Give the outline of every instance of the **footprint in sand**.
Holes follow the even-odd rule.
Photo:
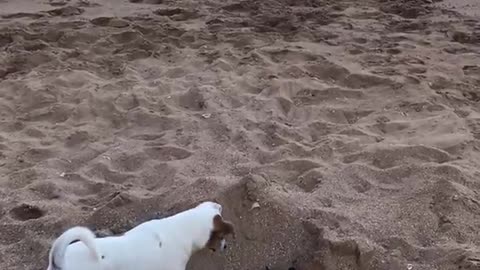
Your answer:
[[[261,51],[270,58],[273,62],[278,63],[298,64],[302,63],[315,61],[319,59],[325,59],[318,55],[313,54],[309,52],[292,50],[290,49],[272,49],[266,50]]]
[[[32,148],[23,153],[22,158],[24,158],[24,160],[33,162],[37,163],[44,160],[57,156],[55,150],[50,148]]]
[[[42,180],[42,182],[36,182],[29,186],[29,190],[33,191],[33,193],[44,199],[48,200],[52,200],[60,198],[62,194],[62,190],[58,187],[56,183],[47,181],[46,180]]]
[[[163,9],[158,9],[152,12],[156,15],[169,17],[171,20],[178,21],[184,21],[198,18],[200,15],[194,10],[188,10],[180,8],[165,8],[167,9],[161,8]]]
[[[293,183],[305,192],[309,193],[313,192],[318,189],[321,184],[324,177],[323,173],[318,169],[312,169],[314,170],[310,170],[303,174],[298,177]]]
[[[302,89],[296,93],[292,100],[294,104],[299,105],[307,106],[312,105],[318,105],[324,102],[334,102],[339,99],[345,100],[350,99],[359,100],[364,98],[363,92],[354,90],[345,90],[340,88],[336,88],[318,89]]]
[[[133,153],[127,152],[129,153],[121,153],[110,156],[111,160],[112,168],[119,171],[128,172],[132,172],[140,170],[148,160],[149,158],[148,154],[142,152],[138,153]]]
[[[350,155],[344,157],[343,162],[348,164],[359,161],[367,162],[380,169],[385,169],[394,167],[399,165],[404,164],[408,161],[417,163],[419,162],[426,163],[430,162],[443,163],[454,159],[448,153],[439,149],[431,147],[416,145],[413,146],[399,146],[392,149],[385,148],[371,149],[373,150]]]
[[[139,178],[141,185],[148,190],[152,191],[160,189],[160,190],[173,185],[175,180],[175,177],[177,173],[177,169],[171,166],[166,163],[160,163],[162,164],[155,165],[151,171],[146,171],[142,173]]]
[[[59,8],[47,11],[48,14],[52,16],[56,16],[67,17],[79,15],[85,12],[86,11],[82,8],[70,6],[66,6],[66,7]]]
[[[106,27],[123,28],[130,26],[130,24],[128,21],[113,17],[98,17],[91,20],[89,21],[94,25]]]
[[[199,111],[203,110],[207,108],[207,102],[204,96],[198,88],[194,87],[190,88],[187,92],[176,97],[175,98],[176,101],[179,106],[185,109],[193,111]]]
[[[20,12],[18,13],[14,13],[2,15],[2,18],[5,19],[16,19],[23,18],[38,19],[46,16],[45,14],[37,13],[30,13]]]
[[[103,163],[99,162],[95,163],[97,164],[93,164],[87,172],[87,175],[93,177],[109,182],[115,183],[119,184],[127,182],[135,177],[134,176],[133,174],[122,173],[118,171],[112,169],[107,165]]]
[[[156,160],[163,161],[169,161],[180,160],[185,159],[191,156],[193,153],[185,149],[171,146],[164,146],[160,147],[155,147],[147,148],[144,150],[147,155]]]
[[[88,141],[93,139],[92,138],[88,132],[89,131],[75,131],[75,132],[69,135],[65,138],[65,146],[70,148],[79,146],[84,145],[84,144],[90,142]]]
[[[31,168],[27,168],[29,169],[19,170],[14,172],[9,175],[8,174],[8,179],[7,186],[10,188],[14,189],[18,189],[23,188],[30,184],[35,182],[40,176],[35,169]]]

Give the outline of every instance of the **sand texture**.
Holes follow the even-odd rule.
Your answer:
[[[223,202],[226,218],[236,223],[237,237],[225,255],[205,253],[194,256],[188,270],[336,270],[359,269],[365,270],[480,269],[480,17],[478,1],[390,0],[69,0],[0,0],[0,270],[46,270],[47,253],[54,238],[73,225],[87,225],[101,235],[119,234],[148,219],[170,215],[207,199]]]

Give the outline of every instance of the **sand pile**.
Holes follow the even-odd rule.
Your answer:
[[[198,254],[189,269],[409,269],[480,269],[480,151],[480,20],[470,16],[477,4],[440,2],[428,0],[245,0],[239,1],[193,0],[5,0],[0,2],[0,269],[46,270],[46,256],[52,240],[70,225],[86,224],[101,235],[120,233],[145,220],[172,214],[206,199],[217,199],[225,205],[225,216],[236,223],[238,238],[225,255]]]

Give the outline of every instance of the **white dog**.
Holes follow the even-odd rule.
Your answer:
[[[166,218],[148,221],[139,225],[122,235],[97,238],[92,231],[84,227],[74,227],[66,231],[54,242],[49,254],[49,266],[46,270],[185,270],[188,261],[193,253],[203,248],[208,248],[214,251],[218,248],[223,251],[226,247],[225,236],[229,234],[235,235],[233,226],[229,221],[224,221],[221,215],[222,206],[214,202],[203,202],[196,207]]]

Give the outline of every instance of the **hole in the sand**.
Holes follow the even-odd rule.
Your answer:
[[[10,213],[14,219],[22,221],[41,218],[45,214],[44,211],[39,208],[38,207],[26,204],[22,204],[22,205],[15,207],[14,208],[10,210]]]

